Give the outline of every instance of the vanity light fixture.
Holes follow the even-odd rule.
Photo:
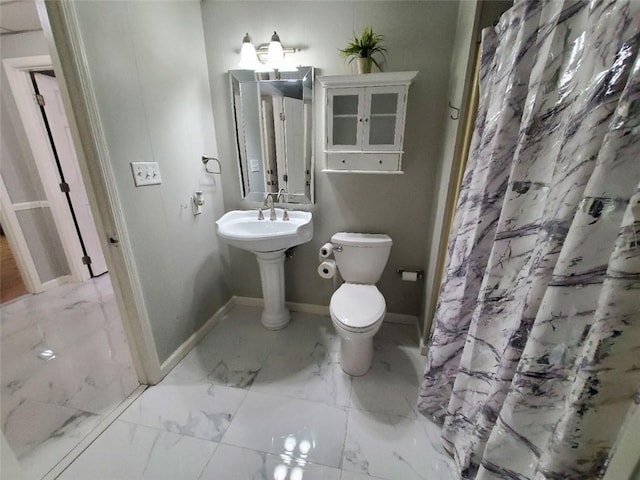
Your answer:
[[[270,71],[274,70],[285,71],[294,71],[297,69],[285,61],[285,54],[289,54],[299,52],[301,48],[284,47],[276,31],[274,31],[269,44],[262,44],[256,48],[253,44],[247,32],[244,38],[240,53],[240,60],[238,68],[260,71]]]

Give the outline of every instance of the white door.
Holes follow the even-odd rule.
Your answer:
[[[287,118],[294,119],[304,118],[304,103],[302,99],[285,97],[283,102],[286,152],[286,169],[282,173],[287,174],[287,181],[286,190],[288,193],[305,195],[306,186],[306,176],[305,172],[306,166],[304,161],[305,155],[304,133],[306,126],[305,122],[300,122],[286,121]]]
[[[275,147],[275,158],[272,164],[275,175],[270,175],[269,177],[276,188],[265,190],[268,192],[277,192],[283,188],[288,192],[288,183],[285,177],[287,172],[286,168],[287,148],[285,141],[285,120],[283,106],[283,97],[269,96],[268,101],[272,107],[271,115],[268,122],[273,125],[273,135],[272,139]]]
[[[58,160],[63,180],[68,186],[70,203],[80,239],[86,254],[90,259],[89,270],[93,277],[107,272],[107,268],[93,217],[90,209],[87,195],[81,175],[74,147],[57,80],[53,77],[40,73],[33,73],[40,94],[44,99],[44,108],[49,129],[54,144],[53,151]]]

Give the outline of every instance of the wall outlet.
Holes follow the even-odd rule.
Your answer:
[[[132,171],[136,187],[142,186],[162,184],[158,162],[131,162]]]

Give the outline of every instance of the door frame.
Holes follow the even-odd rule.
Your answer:
[[[0,175],[0,223],[1,223],[12,253],[23,281],[28,292],[35,293],[42,291],[44,286],[41,282],[34,262],[18,220],[13,203],[12,204],[3,179]]]
[[[83,252],[69,207],[59,189],[58,175],[51,145],[45,129],[39,108],[35,100],[30,75],[31,71],[53,70],[53,66],[50,55],[35,56],[4,59],[3,64],[18,111],[34,160],[36,167],[46,198],[46,202],[51,212],[70,270],[70,276],[60,277],[57,282],[48,282],[44,285],[38,276],[33,277],[33,270],[28,268],[23,272],[23,276],[29,276],[28,284],[35,286],[34,292],[38,292],[65,281],[83,282],[90,278],[89,270],[82,262]],[[7,205],[3,202],[2,207],[4,211],[15,210],[14,205]],[[20,256],[24,257],[25,253],[30,254],[28,250],[20,250]],[[24,258],[18,264],[26,264]],[[10,227],[16,228],[11,222]]]
[[[36,5],[45,37],[51,53],[51,58],[67,115],[80,169],[112,282],[120,314],[139,382],[143,384],[154,384],[159,382],[163,376],[140,281],[118,193],[110,156],[88,67],[85,50],[73,2],[36,0]]]

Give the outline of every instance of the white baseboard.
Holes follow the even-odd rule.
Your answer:
[[[404,324],[411,325],[418,325],[418,317],[414,315],[403,314],[388,312],[387,311],[384,321],[390,323]]]
[[[286,302],[287,306],[291,311],[305,313],[329,316],[330,314],[329,310],[329,306],[302,303],[290,302]]]
[[[249,297],[239,296],[232,296],[232,300],[236,305],[240,305],[258,307],[264,307],[264,302],[262,298]]]
[[[236,304],[234,296],[228,302],[218,309],[214,315],[210,318],[179,347],[174,352],[169,358],[162,363],[161,367],[162,377],[163,377],[173,369],[195,346],[200,340],[206,336],[209,332],[231,309]]]
[[[329,306],[292,302],[285,302],[290,311],[295,312],[307,313],[321,315],[329,315]],[[412,315],[393,313],[388,312],[385,316],[384,322],[412,325],[417,325],[419,317]],[[264,303],[262,298],[234,296],[233,299],[237,305],[242,305],[258,307],[263,307]]]

